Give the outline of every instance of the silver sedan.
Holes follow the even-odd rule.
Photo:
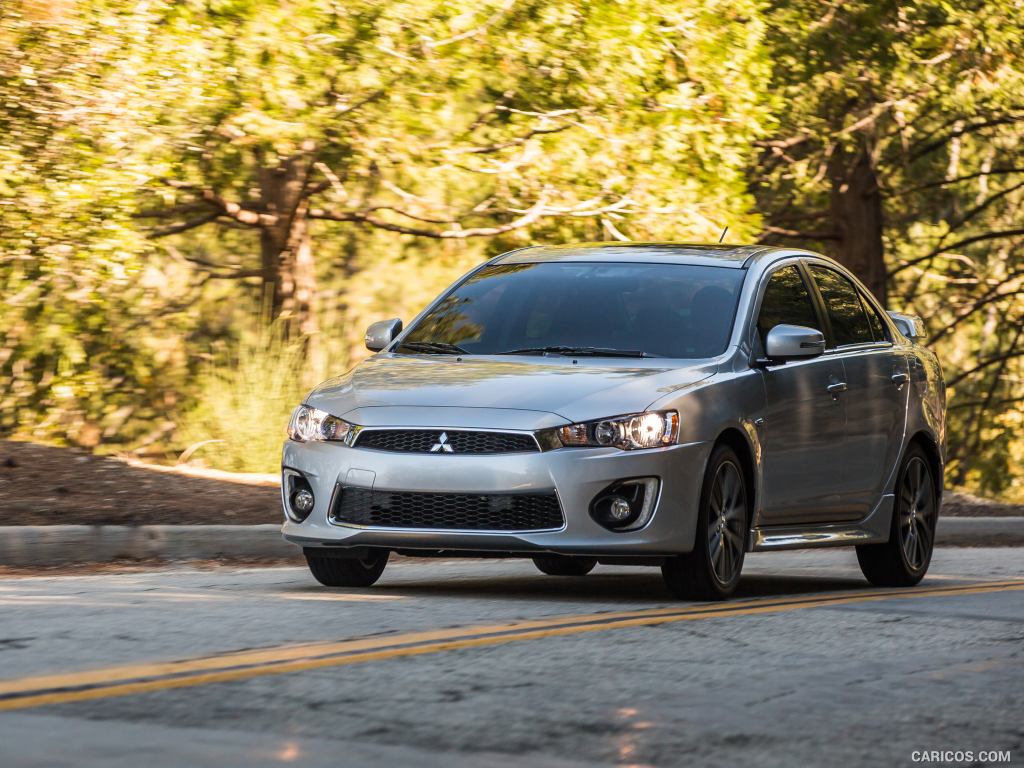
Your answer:
[[[865,576],[876,585],[909,586],[922,580],[930,561],[943,484],[946,394],[938,359],[921,344],[922,323],[914,317],[885,311],[857,279],[830,258],[793,249],[662,244],[597,244],[525,248],[492,259],[460,279],[404,328],[398,319],[373,324],[365,337],[373,357],[313,390],[293,414],[283,452],[284,537],[302,547],[313,575],[327,586],[367,586],[378,580],[392,551],[409,556],[531,557],[544,574],[582,576],[597,564],[657,564],[673,594],[689,599],[722,599],[737,588],[746,551],[854,545]]]

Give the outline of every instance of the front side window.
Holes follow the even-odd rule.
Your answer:
[[[836,271],[830,268],[811,264],[810,270],[820,292],[828,313],[832,329],[834,346],[840,346],[873,342],[874,338],[870,324],[859,295],[853,283]]]
[[[766,287],[758,317],[758,330],[762,345],[766,345],[767,333],[776,325],[785,324],[801,326],[821,330],[809,291],[797,267],[793,266],[786,266],[775,271],[770,277]]]
[[[704,358],[724,353],[730,336],[744,270],[727,267],[671,264],[576,262],[562,261],[518,264],[498,264],[485,267],[447,294],[410,332],[396,351],[403,353],[425,353],[457,349],[469,354],[511,354],[560,348],[610,350],[673,358]]]

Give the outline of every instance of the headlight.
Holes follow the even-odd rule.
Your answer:
[[[333,441],[351,445],[358,431],[356,426],[342,419],[331,415],[324,411],[301,404],[292,414],[287,430],[289,439],[301,442],[314,441]]]
[[[547,431],[548,440],[541,441],[549,443],[556,441],[565,447],[615,447],[625,450],[655,448],[675,443],[678,437],[679,417],[677,411],[659,411],[636,414],[574,424]]]

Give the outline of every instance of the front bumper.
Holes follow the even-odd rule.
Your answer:
[[[286,539],[305,548],[385,547],[400,550],[575,554],[619,556],[658,556],[690,551],[693,547],[700,487],[711,444],[702,442],[631,452],[608,448],[564,449],[538,453],[477,456],[444,454],[405,454],[346,447],[331,443],[285,443],[282,466],[301,472],[308,479],[317,500],[313,511],[301,524],[287,518],[282,530]],[[335,524],[328,521],[329,507],[337,484],[378,490],[462,493],[557,492],[565,519],[565,527],[556,531],[530,532],[383,529]],[[652,518],[642,529],[618,533],[605,529],[589,516],[590,502],[606,487],[619,479],[649,476],[660,479],[660,493]]]

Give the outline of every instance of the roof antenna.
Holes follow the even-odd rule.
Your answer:
[[[720,245],[723,241],[725,236],[728,231],[729,227],[727,225],[723,230],[718,242]]]

